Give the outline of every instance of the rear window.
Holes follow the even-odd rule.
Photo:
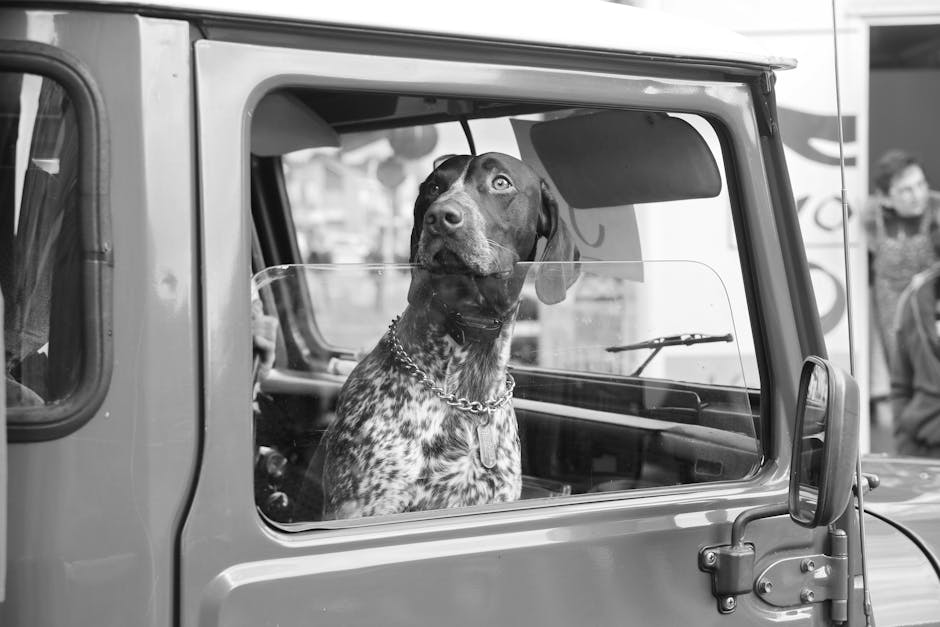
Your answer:
[[[73,393],[81,373],[80,360],[85,340],[77,314],[82,307],[77,189],[79,134],[73,103],[62,86],[50,79],[30,74],[0,73],[0,107],[0,139],[2,208],[0,234],[0,277],[5,305],[4,328],[7,401],[9,408],[41,406],[61,401]]]
[[[84,73],[57,57],[62,55],[53,50],[40,56],[16,50],[0,50],[0,94],[0,282],[4,304],[4,372],[8,421],[13,441],[55,438],[77,428],[95,412],[95,400],[102,396],[109,371],[105,337],[109,319],[104,298],[105,272],[110,269],[110,246],[105,246],[107,231],[99,191],[102,187],[100,155],[100,105],[93,85]],[[26,71],[9,71],[11,65],[22,65]]]

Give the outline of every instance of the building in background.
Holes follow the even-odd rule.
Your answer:
[[[929,180],[940,186],[940,126],[935,119],[940,108],[940,0],[835,0],[835,15],[838,26],[839,73],[843,116],[847,197],[850,209],[849,235],[855,344],[855,373],[865,393],[871,390],[867,254],[859,212],[871,190],[869,165],[889,148],[902,148],[920,157]],[[833,30],[833,4],[818,0],[714,0],[704,3],[693,0],[643,0],[632,4],[714,22],[760,40],[773,54],[798,59],[798,68],[778,73],[776,87],[780,121],[792,183],[830,357],[849,368],[848,303],[842,245],[839,157]],[[863,419],[863,449],[890,450],[890,425],[877,425],[870,444]]]
[[[779,116],[796,203],[830,358],[850,370],[848,307],[851,293],[855,336],[854,372],[865,394],[872,390],[870,368],[868,263],[860,212],[870,192],[869,164],[890,147],[901,147],[921,157],[928,178],[940,186],[940,124],[934,123],[933,114],[940,106],[940,0],[902,1],[836,0],[846,188],[850,214],[849,228],[850,276],[846,276],[843,247],[839,134],[836,100],[832,3],[819,0],[710,0],[620,0],[624,4],[655,9],[731,28],[762,42],[774,55],[797,59],[797,68],[776,73],[776,91]],[[386,262],[406,260],[413,189],[430,170],[432,157],[451,144],[434,137],[395,138],[366,133],[336,149],[315,150],[287,160],[287,179],[304,258],[314,262]],[[645,226],[669,239],[686,238],[685,246],[695,247],[698,237],[719,237],[728,242],[727,258],[737,257],[730,224],[716,223],[684,233],[653,221]],[[890,446],[890,424],[880,424],[869,444],[867,405],[863,407],[862,450],[887,450]],[[716,346],[715,359],[729,359],[735,370],[756,374],[753,354],[724,356]],[[503,149],[479,123],[474,131],[484,149]],[[326,181],[303,189],[289,183],[296,179]],[[459,145],[464,139],[454,124],[452,145]],[[746,320],[738,320],[740,334],[749,334]],[[744,286],[728,285],[732,298]],[[681,354],[668,357],[678,369]],[[638,259],[656,255],[653,250],[638,254]],[[343,251],[343,258],[332,258],[332,251]],[[364,209],[352,216],[349,205]],[[360,225],[373,225],[365,235]]]

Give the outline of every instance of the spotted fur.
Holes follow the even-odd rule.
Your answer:
[[[416,202],[411,257],[416,264],[408,296],[409,304],[395,327],[401,345],[418,367],[446,391],[475,402],[499,397],[505,390],[511,336],[525,270],[515,262],[534,260],[537,238],[548,240],[542,260],[577,260],[577,253],[546,186],[531,169],[512,157],[492,152],[478,157],[458,156],[445,161],[424,182]],[[351,518],[518,500],[521,490],[520,443],[515,415],[510,402],[489,414],[496,436],[496,465],[486,469],[481,460],[476,426],[484,417],[448,405],[406,369],[392,351],[388,334],[354,369],[340,393],[335,421],[329,427],[322,442],[323,462],[324,518]],[[449,316],[456,312],[471,318],[503,320],[498,334],[455,338]],[[574,279],[552,273],[545,276],[539,294],[557,302]]]

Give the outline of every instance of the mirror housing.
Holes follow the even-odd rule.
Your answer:
[[[852,377],[828,361],[811,355],[804,362],[801,374],[793,441],[788,510],[793,521],[805,527],[817,527],[832,524],[844,511],[850,498],[858,455],[858,442],[860,398],[857,384]]]
[[[755,591],[766,602],[779,607],[791,606],[796,598],[808,604],[796,587],[792,599],[788,594],[770,593],[770,584],[761,589],[758,582],[773,583],[767,576],[768,571],[784,572],[802,558],[787,558],[772,565],[755,581],[755,546],[744,541],[745,528],[753,521],[789,513],[793,521],[805,527],[827,526],[840,517],[849,504],[858,456],[858,437],[860,400],[858,386],[852,377],[825,359],[811,356],[804,361],[800,379],[791,463],[789,497],[787,503],[772,503],[745,510],[736,517],[732,525],[730,545],[703,546],[699,553],[699,569],[711,575],[713,592],[720,614],[734,612],[737,596]],[[833,528],[830,532],[830,542],[834,548],[839,541],[841,549],[833,549],[835,556],[817,556],[826,560],[825,575],[819,579],[814,572],[803,570],[814,586],[827,586],[831,580],[845,582],[845,531]],[[780,574],[784,584],[800,583],[800,579]]]

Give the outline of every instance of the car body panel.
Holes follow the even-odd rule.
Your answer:
[[[866,547],[870,593],[875,613],[876,624],[884,626],[903,625],[940,625],[940,576],[935,569],[935,565],[911,539],[894,525],[879,518],[868,516],[866,523]]]
[[[925,551],[930,551],[935,568],[940,568],[940,511],[940,460],[879,456],[868,456],[863,461],[863,471],[879,476],[880,485],[866,496],[865,509],[887,519],[921,543]]]
[[[114,369],[109,393],[94,417],[77,432],[52,441],[10,444],[7,600],[0,604],[0,625],[170,625],[173,618],[175,540],[181,511],[193,479],[198,433],[198,374],[194,268],[195,261],[193,167],[190,147],[192,128],[192,79],[189,63],[189,26],[186,22],[81,12],[0,10],[0,37],[31,40],[57,46],[79,60],[96,83],[104,99],[110,142],[110,196],[115,247],[113,320]]]
[[[265,21],[278,21],[342,27],[370,28],[382,31],[420,33],[464,38],[545,44],[566,47],[623,52],[664,57],[730,61],[751,65],[781,68],[794,67],[795,60],[772,56],[752,40],[718,26],[595,0],[574,4],[556,0],[536,2],[500,2],[496,0],[480,0],[471,11],[463,11],[459,20],[431,0],[412,0],[391,4],[377,0],[361,0],[333,3],[276,0],[263,3],[202,0],[180,0],[162,3],[158,8],[151,2],[138,0],[130,2],[88,2],[106,7],[133,8],[137,11],[189,15],[222,15]]]
[[[721,529],[738,510],[717,509],[703,512],[692,494],[685,505],[672,498],[660,500],[661,505],[627,513],[619,502],[503,514],[467,516],[464,520],[427,522],[422,524],[402,524],[358,533],[342,542],[340,535],[323,532],[305,548],[293,546],[294,557],[241,563],[223,571],[206,587],[200,609],[200,625],[310,624],[414,625],[421,624],[476,625],[480,624],[617,625],[625,621],[641,624],[685,624],[694,616],[698,624],[746,625],[761,620],[790,618],[796,624],[814,624],[821,618],[820,607],[769,611],[754,595],[742,596],[736,613],[721,617],[709,592],[710,579],[695,567],[701,541],[723,542]],[[778,543],[807,550],[814,534],[781,518],[757,523],[748,538],[760,547]]]
[[[711,61],[738,66],[756,82],[763,71],[789,65],[722,31],[680,28],[624,6],[550,11],[543,29],[524,27],[536,9],[493,3],[472,20],[454,21],[428,2],[425,12],[409,16],[401,4],[276,2],[241,6],[209,2],[85,2],[77,12],[63,3],[21,2],[0,8],[0,37],[53,44],[77,58],[99,85],[108,111],[112,222],[115,235],[114,371],[108,396],[95,417],[76,432],[57,440],[9,445],[6,601],[0,604],[0,623],[6,626],[106,625],[125,626],[536,623],[750,625],[759,623],[828,624],[825,604],[774,609],[746,593],[733,614],[718,614],[709,576],[696,567],[701,548],[729,542],[731,522],[748,507],[784,503],[799,367],[805,354],[826,352],[800,322],[816,314],[796,307],[791,289],[807,295],[809,274],[782,282],[780,268],[805,268],[801,242],[790,242],[773,211],[785,172],[755,114],[755,88],[714,80],[666,80],[512,64],[515,43],[581,55],[587,67],[614,52],[632,53],[653,71],[660,56],[673,65],[689,61],[691,75]],[[314,84],[334,87],[436,90],[616,106],[642,95],[651,106],[706,113],[731,129],[726,146],[740,176],[734,191],[749,211],[740,220],[751,255],[755,327],[761,335],[766,393],[761,400],[767,463],[748,480],[530,502],[382,519],[314,530],[276,527],[258,515],[252,493],[251,361],[249,295],[248,128],[253,107],[268,89],[284,84]],[[882,462],[882,486],[869,497],[873,513],[897,520],[893,526],[872,517],[869,523],[872,596],[884,625],[929,621],[938,595],[930,560],[900,527],[937,546],[934,470]],[[436,35],[438,53],[456,41],[475,47],[475,62],[462,63],[282,49],[208,41],[190,17],[221,16],[274,31],[286,22],[308,48],[317,38],[295,31],[310,24],[393,35],[418,48],[404,33]],[[777,559],[825,551],[826,530],[805,530],[781,515],[749,525],[745,539],[756,546],[758,570]]]
[[[306,624],[315,619],[319,624],[512,623],[535,617],[543,624],[620,624],[626,615],[673,624],[694,620],[708,624],[752,624],[757,620],[793,620],[795,624],[824,624],[824,606],[773,609],[746,594],[734,615],[718,615],[709,576],[696,568],[701,547],[728,541],[731,520],[746,506],[785,502],[787,470],[772,462],[750,481],[692,485],[667,489],[485,506],[458,512],[431,512],[336,524],[336,528],[292,533],[271,528],[254,512],[251,467],[231,463],[253,446],[248,393],[251,387],[248,303],[250,261],[243,253],[250,239],[248,188],[232,185],[232,171],[248,175],[248,123],[254,108],[267,91],[283,86],[435,93],[618,106],[639,101],[652,108],[700,111],[730,128],[727,148],[741,177],[737,191],[749,210],[745,228],[764,254],[752,269],[762,286],[759,305],[768,343],[779,348],[767,356],[776,384],[761,402],[765,419],[773,421],[772,458],[787,458],[802,354],[786,285],[772,279],[776,268],[784,265],[769,198],[749,87],[738,83],[654,79],[521,66],[302,50],[202,40],[195,43],[199,129],[205,337],[205,444],[199,483],[181,538],[182,625]],[[763,557],[823,550],[825,530],[805,530],[780,517],[756,523],[749,533]]]
[[[865,495],[866,523],[866,552],[870,590],[877,625],[940,625],[940,523],[940,464],[936,460],[892,457],[885,455],[863,456],[862,467],[864,472],[877,475],[880,485]]]

